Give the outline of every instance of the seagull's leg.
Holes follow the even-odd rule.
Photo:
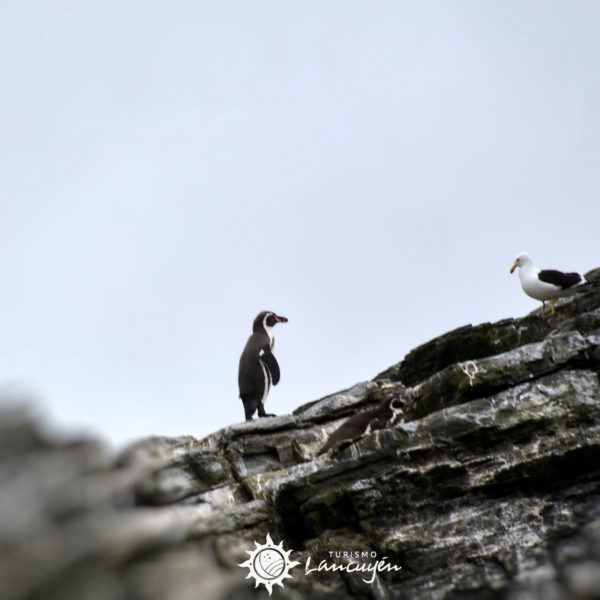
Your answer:
[[[552,316],[555,312],[555,298],[552,298],[551,302],[552,302],[551,314]]]
[[[542,310],[541,317],[544,318],[545,316],[545,301],[542,301]]]

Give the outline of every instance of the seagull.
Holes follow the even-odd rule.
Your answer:
[[[545,317],[545,301],[550,299],[552,307],[550,315],[553,315],[555,311],[555,299],[574,287],[583,282],[582,276],[575,272],[566,273],[556,270],[551,269],[547,270],[541,270],[533,265],[532,260],[529,255],[525,253],[521,253],[516,258],[510,270],[511,275],[519,267],[519,277],[523,291],[529,296],[535,299],[542,301],[542,318]]]

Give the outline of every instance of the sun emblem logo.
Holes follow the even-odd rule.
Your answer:
[[[266,543],[262,545],[255,541],[256,550],[250,551],[246,551],[250,558],[237,566],[249,568],[249,572],[246,578],[254,577],[256,582],[255,589],[261,583],[265,586],[270,596],[272,592],[272,586],[276,584],[283,588],[283,579],[288,578],[293,578],[289,574],[289,570],[300,563],[296,561],[292,561],[288,558],[292,550],[284,551],[282,542],[275,546],[268,532],[266,538]]]

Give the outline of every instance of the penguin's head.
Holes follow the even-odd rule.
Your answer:
[[[390,425],[395,425],[400,423],[403,419],[404,415],[403,411],[405,406],[405,400],[401,396],[397,396],[399,397],[392,398],[389,403],[389,407],[392,413],[390,421]]]
[[[254,321],[253,326],[253,333],[257,333],[263,331],[269,334],[270,330],[278,323],[283,323],[288,321],[287,317],[280,316],[275,313],[271,311],[261,311],[257,316]]]

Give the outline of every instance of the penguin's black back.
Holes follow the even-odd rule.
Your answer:
[[[392,403],[397,402],[404,403],[404,401],[399,399],[385,399],[374,407],[351,416],[334,431],[328,438],[325,444],[318,454],[323,454],[339,442],[356,438],[365,433],[370,425],[372,431],[384,428],[390,425],[394,413],[392,409]]]
[[[264,372],[259,359],[260,351],[270,347],[270,337],[263,331],[255,332],[250,336],[240,358],[238,374],[238,382],[241,399],[257,396],[260,400],[264,393],[265,379]]]

